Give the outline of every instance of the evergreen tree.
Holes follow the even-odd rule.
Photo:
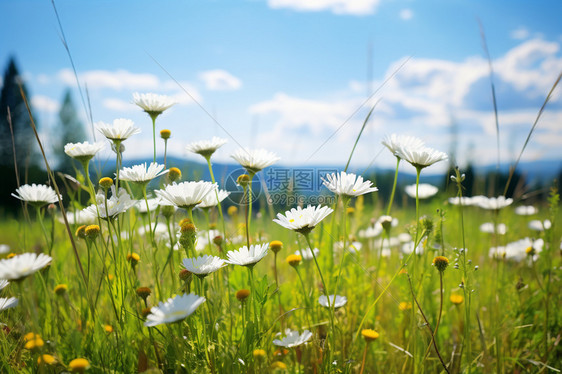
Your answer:
[[[37,164],[36,140],[31,125],[31,121],[20,91],[19,82],[21,82],[22,88],[29,102],[29,96],[21,77],[14,58],[11,56],[3,76],[2,87],[0,94],[0,165],[13,167],[14,163],[13,156],[12,141],[12,137],[8,120],[8,107],[12,125],[18,168],[26,168]]]
[[[20,185],[27,183],[46,183],[47,179],[45,172],[41,169],[38,149],[29,114],[20,91],[19,82],[21,82],[23,91],[28,101],[30,97],[21,77],[14,58],[11,57],[4,73],[0,93],[0,174],[4,180],[0,185],[0,216],[10,213],[22,212],[19,208],[21,204],[19,200],[11,196],[18,186],[14,167],[13,144],[15,145],[17,165]],[[8,107],[11,120],[13,132],[13,143],[8,118]]]
[[[83,124],[80,120],[74,103],[72,97],[70,89],[67,89],[64,95],[63,101],[58,114],[58,120],[57,131],[60,135],[53,144],[54,148],[54,152],[57,157],[58,165],[57,169],[64,172],[68,172],[72,170],[74,160],[72,159],[64,153],[64,146],[68,143],[72,143],[83,142],[87,140]]]

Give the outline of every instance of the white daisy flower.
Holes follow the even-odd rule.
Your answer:
[[[0,297],[0,311],[2,311],[17,306],[18,302],[18,299],[14,297],[6,298]]]
[[[183,208],[188,210],[193,208],[202,202],[204,197],[208,194],[212,194],[216,199],[215,191],[219,186],[215,183],[200,181],[196,182],[183,182],[178,184],[174,182],[174,183],[166,186],[164,190],[155,190],[156,195],[162,199],[179,208]]]
[[[426,199],[436,195],[438,191],[437,187],[430,184],[424,183],[420,183],[418,186],[418,199]],[[412,198],[416,198],[416,184],[412,184],[414,185],[409,185],[405,187],[406,194]]]
[[[0,254],[4,254],[9,252],[10,250],[10,246],[6,244],[0,244]]]
[[[196,275],[200,277],[204,277],[214,272],[227,265],[225,260],[215,256],[204,255],[196,258],[184,258],[182,263],[185,269]]]
[[[312,260],[313,258],[313,254],[314,252],[314,256],[318,257],[319,253],[320,252],[318,248],[314,248],[312,251],[310,248],[305,248],[300,250],[295,251],[295,253],[294,254],[302,256],[302,259],[306,261]]]
[[[168,109],[176,103],[173,99],[169,97],[164,95],[160,95],[152,93],[146,93],[142,94],[138,93],[133,93],[133,102],[151,116],[158,116],[163,112]]]
[[[398,149],[406,148],[409,149],[421,148],[425,146],[424,142],[420,139],[412,136],[392,134],[393,135],[387,136],[383,139],[382,144],[387,147],[394,156],[398,157],[397,152]]]
[[[0,290],[4,289],[9,283],[10,282],[4,279],[0,279]]]
[[[169,240],[168,225],[167,227],[166,223],[161,222],[157,222],[155,227],[153,222],[152,226],[154,233],[155,240],[159,241],[160,240]],[[144,236],[148,234],[151,227],[149,225],[145,225],[138,228],[137,233],[138,231],[139,235]]]
[[[66,216],[68,223],[72,225],[83,225],[94,224],[96,221],[96,215],[93,215],[90,211],[81,210],[79,211],[67,211]],[[59,216],[58,221],[64,225],[64,217]]]
[[[544,231],[549,229],[553,226],[552,225],[551,221],[547,219],[546,221],[534,220],[530,221],[528,224],[529,229],[536,231]]]
[[[154,212],[158,207],[159,206],[163,205],[161,199],[157,197],[155,198],[149,198],[147,199],[148,203],[148,209],[152,212]],[[138,209],[140,213],[148,213],[146,201],[144,200],[138,200],[135,205],[135,209],[136,207]]]
[[[377,223],[375,225],[367,227],[367,228],[363,230],[359,230],[358,235],[360,238],[365,239],[370,239],[374,238],[378,236],[383,232],[383,228],[381,224]]]
[[[515,214],[520,215],[533,215],[537,213],[538,213],[538,209],[536,207],[532,206],[519,206],[515,208]]]
[[[231,157],[234,159],[250,173],[254,174],[280,160],[280,158],[273,153],[263,149],[253,149],[241,148],[236,151]]]
[[[151,162],[147,169],[146,161],[145,163],[139,165],[135,165],[131,167],[126,167],[120,170],[119,175],[120,180],[133,182],[142,184],[150,181],[153,179],[165,174],[170,170],[163,170],[165,167],[165,165]]]
[[[337,309],[342,307],[347,303],[347,299],[345,296],[333,295],[329,295],[327,298],[325,295],[321,295],[318,300],[319,304],[324,307],[329,308],[331,308],[333,304],[335,309]],[[334,300],[334,296],[335,298],[335,303]]]
[[[140,133],[140,129],[134,126],[134,122],[132,120],[120,118],[121,119],[115,119],[111,125],[100,121],[95,124],[96,129],[108,139],[112,141],[118,141],[120,142],[125,140],[131,136]]]
[[[210,158],[215,151],[222,146],[227,143],[228,140],[217,137],[213,137],[210,141],[206,140],[194,142],[186,146],[186,150],[200,155],[206,158]]]
[[[524,260],[527,256],[532,255],[536,259],[537,254],[541,252],[544,246],[544,242],[542,239],[534,240],[527,238],[509,243],[505,246],[490,248],[489,255],[492,258],[504,258],[508,260],[519,262]]]
[[[147,315],[144,325],[150,327],[165,323],[171,323],[182,320],[192,314],[206,299],[203,297],[191,293],[189,294],[178,295],[173,298],[169,298],[166,302],[159,302],[158,306],[152,307],[149,315]]]
[[[427,147],[419,147],[415,148],[405,147],[401,147],[396,150],[396,156],[408,162],[414,166],[414,167],[422,169],[431,165],[437,162],[447,160],[448,157],[446,153]]]
[[[466,206],[475,205],[475,200],[472,199],[474,198],[464,196],[461,198],[460,199],[457,195],[456,197],[452,197],[448,199],[449,204],[455,205],[459,205]]]
[[[488,198],[483,196],[478,196],[477,205],[481,208],[488,210],[499,210],[508,206],[512,204],[513,199],[502,196],[496,197],[492,197]]]
[[[491,234],[496,233],[500,235],[505,235],[507,231],[507,227],[504,223],[500,223],[496,225],[498,226],[494,227],[494,223],[490,222],[488,222],[481,225],[480,226],[480,231],[485,233],[489,233]]]
[[[272,221],[288,229],[305,234],[307,234],[325,218],[334,211],[333,209],[327,206],[309,206],[306,208],[298,207],[285,212],[285,216],[278,212],[277,218]]]
[[[337,173],[327,174],[326,179],[322,178],[324,186],[325,186],[331,191],[338,195],[354,197],[368,193],[378,191],[378,188],[372,186],[372,182],[368,180],[364,181],[362,176],[357,176],[356,174],[343,172]]]
[[[131,198],[124,188],[119,188],[117,194],[114,184],[111,188],[112,196],[107,199],[107,208],[106,205],[106,199],[103,193],[96,194],[96,204],[86,207],[83,211],[92,214],[101,218],[106,219],[109,217],[113,219],[118,215],[126,211],[135,205],[138,201],[131,199]]]
[[[361,250],[362,246],[361,242],[353,241],[347,243],[349,252],[353,254]],[[335,252],[336,251],[342,251],[344,246],[342,241],[337,241],[339,242],[335,242],[333,247]]]
[[[204,196],[201,202],[196,206],[199,208],[208,208],[216,206],[230,195],[230,192],[225,190],[220,189],[215,193],[210,193]],[[217,198],[217,192],[218,194],[218,201]]]
[[[409,255],[414,251],[414,246],[415,242],[411,241],[410,242],[403,244],[401,248],[401,252],[404,254]],[[424,251],[422,241],[423,243],[423,239],[418,245],[415,250],[416,254],[421,255]]]
[[[52,261],[51,257],[42,253],[38,255],[35,253],[22,253],[24,254],[17,255],[11,258],[0,260],[0,279],[11,280],[20,280],[32,274],[48,265]]]
[[[105,143],[101,142],[98,142],[91,144],[87,141],[82,143],[69,143],[64,146],[64,152],[69,156],[78,160],[82,162],[90,160],[92,158],[100,151],[105,147]]]
[[[228,259],[226,262],[230,264],[236,265],[247,266],[252,267],[253,266],[268,254],[269,243],[263,243],[265,244],[250,245],[250,248],[244,246],[237,250],[227,252]]]
[[[412,239],[411,235],[407,233],[400,233],[397,237],[398,241],[401,243],[405,243],[411,241]]]
[[[44,185],[40,184],[38,185],[34,184],[30,185],[26,184],[16,189],[17,195],[13,193],[11,195],[16,198],[38,207],[40,207],[52,203],[58,203],[57,193],[49,186]]]
[[[298,346],[303,344],[307,342],[311,338],[313,334],[309,330],[305,330],[302,334],[299,334],[298,331],[294,331],[286,328],[285,335],[287,335],[280,340],[278,339],[273,340],[273,344],[279,346],[290,348]]]

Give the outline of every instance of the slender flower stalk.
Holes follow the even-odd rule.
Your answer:
[[[173,99],[167,96],[163,95],[159,95],[152,93],[148,93],[144,94],[134,93],[133,96],[133,102],[149,115],[152,121],[153,131],[153,141],[154,153],[153,162],[156,162],[156,137],[155,133],[156,123],[156,118],[166,110],[172,106],[177,103]]]

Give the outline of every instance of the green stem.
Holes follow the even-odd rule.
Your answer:
[[[330,336],[331,346],[328,357],[328,364],[331,365],[333,354],[335,351],[335,336],[334,315],[333,310],[331,307],[328,314],[330,321],[330,332],[327,334]],[[323,292],[329,303],[329,295],[326,283],[322,274],[318,261],[314,252],[312,244],[309,237],[310,233],[303,233],[306,240],[308,246],[311,250],[312,255],[319,274],[320,276],[323,287]]]
[[[152,119],[153,131],[153,149],[154,151],[153,162],[156,162],[156,143],[155,126],[156,116],[152,115],[150,115],[151,119]]]
[[[394,198],[397,184],[397,180],[398,176],[399,166],[401,159],[398,157],[396,157],[397,160],[395,173],[393,185],[391,194],[389,202],[386,213],[386,215],[390,215],[390,213]]]

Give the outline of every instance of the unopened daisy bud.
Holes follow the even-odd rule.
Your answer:
[[[440,272],[444,272],[448,265],[449,265],[449,261],[446,257],[442,256],[438,256],[434,258],[433,263],[433,264]]]
[[[100,229],[99,225],[94,225],[88,225],[85,229],[85,234],[87,238],[91,240],[95,240],[99,235],[100,233]]]
[[[360,332],[367,343],[371,342],[375,340],[379,337],[379,333],[374,330],[370,329],[364,329]]]
[[[221,247],[224,241],[222,236],[220,235],[218,235],[213,238],[213,242],[216,246]]]
[[[16,254],[12,252],[13,253],[9,253],[6,257],[6,259],[8,259],[12,258],[16,256]]]
[[[54,293],[59,296],[62,296],[67,292],[68,288],[67,284],[59,284],[54,287]]]
[[[140,260],[140,256],[136,253],[132,253],[127,255],[127,262],[128,260],[133,268],[134,269]]]
[[[55,213],[56,209],[56,205],[52,203],[48,205],[47,208],[48,213],[51,214],[51,215]]]
[[[164,217],[169,218],[173,216],[175,212],[175,207],[173,206],[161,206],[161,208],[160,212]]]
[[[192,273],[186,269],[181,269],[179,273],[179,278],[184,282],[186,282],[191,279],[192,275]]]
[[[26,342],[34,339],[40,335],[38,335],[32,332],[30,332],[24,335],[24,339]]]
[[[190,223],[184,223],[184,224],[180,226],[180,230],[181,234],[195,234],[197,231],[196,227],[193,223],[189,222]]]
[[[457,294],[451,294],[450,296],[450,300],[453,304],[457,305],[461,304],[464,300],[464,299],[463,295]]]
[[[169,169],[167,177],[170,181],[171,182],[177,181],[177,180],[181,179],[182,174],[180,169],[176,167],[173,167]]]
[[[100,179],[99,182],[100,187],[101,187],[106,190],[110,189],[113,184],[113,182],[112,178],[108,177],[104,177]]]
[[[429,216],[425,216],[421,218],[421,222],[422,230],[423,228],[426,232],[427,235],[433,231],[433,222],[432,218],[428,217]]]
[[[106,325],[108,324],[104,325],[104,328],[105,332],[109,334],[113,332],[114,330],[112,326],[110,325]]]
[[[247,187],[250,182],[250,177],[246,174],[241,174],[237,179],[237,184],[243,187],[243,188]]]
[[[140,287],[136,289],[136,295],[143,299],[143,300],[146,304],[146,300],[151,293],[151,292],[150,288],[146,287]]]
[[[245,300],[249,297],[250,293],[250,290],[246,289],[240,289],[242,290],[238,290],[235,295],[237,299],[241,302],[245,302]]]
[[[209,225],[209,229],[212,230],[216,229],[217,226],[216,223],[210,223]]]
[[[273,240],[275,241],[270,242],[270,248],[274,253],[278,253],[283,247],[283,243],[282,242],[278,240]]]
[[[189,218],[184,218],[180,220],[178,225],[179,225],[181,229],[181,225],[182,226],[186,224],[193,224],[193,221]]]
[[[52,365],[56,362],[56,358],[54,356],[47,354],[43,354],[38,357],[37,362],[38,365]]]
[[[301,262],[302,261],[302,257],[300,255],[292,254],[293,255],[289,255],[286,259],[286,261],[290,266],[294,267],[297,267]]]
[[[150,307],[146,307],[141,310],[141,314],[143,318],[146,318],[150,313],[151,315],[151,309]]]
[[[89,361],[83,358],[76,358],[69,363],[68,369],[73,372],[77,372],[81,373],[89,369],[90,367]]]
[[[87,225],[83,225],[79,227],[78,227],[75,233],[75,236],[82,239],[85,239],[86,237],[85,228],[86,230]]]
[[[348,207],[346,211],[348,215],[353,215],[355,212],[355,208],[353,207]]]
[[[160,135],[162,139],[166,140],[170,138],[171,136],[171,131],[168,129],[164,129],[160,131]]]
[[[255,349],[253,352],[254,359],[255,358],[262,358],[266,357],[266,351],[262,349]]]
[[[233,206],[229,206],[227,210],[227,214],[230,216],[233,216],[237,214],[238,210],[238,208],[236,206],[232,205]]]

